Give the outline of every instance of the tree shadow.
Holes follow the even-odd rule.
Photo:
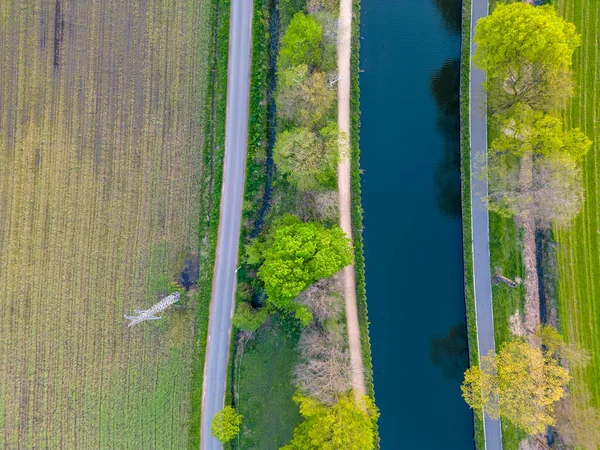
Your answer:
[[[439,210],[445,215],[451,217],[459,217],[461,213],[460,157],[460,98],[459,94],[460,82],[460,61],[458,58],[446,61],[440,69],[433,73],[430,79],[430,91],[436,103],[438,112],[437,126],[444,140],[444,152],[441,160],[434,173]]]
[[[445,28],[452,34],[459,35],[461,31],[462,11],[462,2],[459,0],[435,0],[435,4],[439,11],[442,17]]]
[[[469,349],[468,344],[467,329],[465,324],[458,324],[450,328],[447,336],[430,338],[430,358],[434,365],[439,367],[446,378],[462,383],[464,371],[467,369],[469,362]]]

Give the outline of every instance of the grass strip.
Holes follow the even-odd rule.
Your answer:
[[[204,179],[203,199],[199,234],[201,247],[200,258],[201,273],[198,282],[198,304],[195,328],[195,347],[194,368],[191,395],[191,405],[192,411],[190,421],[188,448],[196,450],[200,447],[200,432],[202,408],[202,393],[209,314],[218,231],[225,144],[225,132],[227,79],[230,0],[213,0],[212,21],[214,28],[213,43],[210,58],[211,75],[208,88],[207,109],[205,129],[206,139],[202,150],[206,169],[211,168]]]

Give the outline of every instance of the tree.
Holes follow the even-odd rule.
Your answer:
[[[487,106],[492,115],[500,114],[519,104],[524,104],[535,110],[547,112],[556,112],[565,108],[568,99],[572,97],[574,93],[571,71],[564,69],[549,70],[541,65],[529,65],[526,69],[516,72],[510,70],[505,79],[498,77],[489,78],[486,88],[488,92]]]
[[[498,4],[490,15],[477,22],[474,39],[477,46],[474,61],[479,67],[487,71],[488,77],[506,79],[510,73],[525,72],[533,64],[537,64],[548,70],[555,69],[570,69],[573,52],[580,44],[581,37],[576,31],[574,24],[568,22],[558,15],[555,9],[549,5],[537,7],[525,3],[517,2],[510,4]]]
[[[506,113],[500,121],[500,128],[505,131],[491,144],[492,151],[501,153],[508,152],[518,156],[522,156],[528,153],[551,157],[568,155],[576,162],[580,162],[591,148],[592,141],[578,128],[565,131],[561,119],[540,111],[536,111],[523,104],[518,104]]]
[[[314,191],[310,190],[301,192],[298,200],[296,213],[298,217],[305,221],[310,221],[315,220],[324,223],[334,224],[339,222],[339,204],[338,192],[334,190],[322,190]]]
[[[477,22],[474,39],[477,44],[477,50],[474,59],[475,64],[487,71],[487,87],[490,92],[492,112],[501,111],[519,102],[527,104],[534,108],[549,111],[558,109],[572,93],[570,70],[573,52],[580,43],[580,35],[576,34],[575,26],[560,17],[552,6],[548,5],[537,7],[524,3],[519,2],[506,5],[499,4],[490,15]]]
[[[589,352],[573,343],[567,343],[555,328],[547,325],[538,327],[535,334],[539,341],[549,353],[559,360],[573,367],[583,367],[589,363],[591,356]]]
[[[322,11],[326,11],[336,15],[339,14],[339,0],[307,0],[307,9],[309,13],[313,15],[317,13]]]
[[[543,433],[547,427],[555,424],[554,406],[565,394],[565,387],[569,379],[568,371],[559,365],[557,360],[537,346],[533,346],[519,340],[513,340],[502,345],[497,355],[491,353],[481,358],[480,366],[473,366],[465,372],[465,378],[461,388],[465,401],[477,412],[482,411],[490,417],[506,419],[530,434]]]
[[[242,421],[242,415],[238,414],[231,406],[226,406],[214,415],[211,425],[211,434],[217,438],[220,441],[224,443],[231,441],[239,432]]]
[[[305,64],[309,66],[316,66],[320,64],[322,55],[322,43],[323,39],[321,26],[314,17],[298,12],[293,17],[289,24],[281,42],[278,65],[280,70],[293,66]]]
[[[293,66],[280,71],[278,92],[276,98],[278,115],[283,118],[294,122],[304,127],[313,128],[323,124],[324,120],[331,110],[335,97],[335,91],[329,88],[327,76],[319,71],[309,74],[307,65]]]
[[[519,162],[515,157],[507,154],[493,153],[488,158],[487,174],[489,185],[489,191],[486,199],[489,209],[505,217],[516,216],[523,217],[527,214],[532,214],[537,226],[541,228],[547,228],[554,224],[567,227],[575,215],[579,212],[583,197],[583,187],[581,170],[569,156],[557,157],[538,156],[530,159],[532,175],[528,181],[523,182]]]
[[[365,397],[363,405],[357,405],[350,394],[342,396],[332,407],[328,407],[309,397],[304,396],[298,393],[294,396],[294,400],[299,404],[301,414],[305,420],[295,429],[292,441],[281,450],[371,450],[375,448],[375,439],[374,424],[380,414],[370,398]]]
[[[269,315],[269,311],[266,307],[256,310],[247,302],[242,302],[237,305],[232,321],[235,327],[242,331],[249,332],[256,331],[265,321]]]
[[[318,326],[314,326],[303,330],[299,345],[301,357],[299,362],[294,369],[294,382],[302,394],[315,398],[329,406],[333,405],[342,394],[349,391],[351,387],[350,376],[350,359],[343,333],[335,329],[324,329]]]
[[[313,132],[306,128],[301,127],[279,133],[273,151],[273,158],[276,165],[292,184],[296,185],[301,190],[307,190],[316,189],[322,186],[327,186],[335,182],[338,156],[337,134],[331,136],[329,127],[323,128],[319,134]]]
[[[300,304],[305,305],[311,312],[314,318],[320,323],[324,323],[332,319],[338,318],[343,309],[343,298],[341,294],[342,286],[340,273],[338,272],[330,278],[320,280],[315,283],[304,290],[296,297],[295,301]]]
[[[588,404],[587,400],[580,402],[571,397],[567,397],[558,402],[556,409],[556,415],[557,417],[556,430],[562,443],[569,449],[581,448],[585,450],[597,450],[600,445],[600,416],[597,410]]]
[[[318,280],[330,277],[339,270],[352,262],[352,249],[349,240],[343,231],[337,226],[327,229],[322,224],[314,222],[302,223],[297,219],[296,223],[278,227],[275,231],[273,243],[263,252],[264,262],[258,270],[258,277],[264,282],[269,301],[275,306],[281,309],[288,310],[292,307],[292,300],[304,289]]]

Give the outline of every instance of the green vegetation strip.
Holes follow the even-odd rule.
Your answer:
[[[366,295],[365,266],[363,243],[363,210],[361,200],[360,162],[359,136],[360,122],[360,108],[359,63],[360,33],[360,0],[353,0],[353,7],[351,73],[351,134],[350,138],[351,146],[352,194],[352,221],[354,238],[357,303],[359,319],[361,330],[361,346],[365,379],[365,386],[370,397],[374,398],[374,392],[373,373],[369,332],[369,326]]]
[[[571,369],[572,388],[576,394],[586,390],[591,393],[592,404],[600,408],[600,309],[597,305],[600,291],[600,204],[598,171],[600,154],[600,130],[597,123],[600,112],[599,92],[600,74],[597,67],[599,56],[597,43],[600,33],[600,3],[574,0],[558,0],[556,4],[561,15],[576,24],[578,32],[583,36],[582,45],[574,54],[575,87],[576,95],[567,109],[565,120],[571,127],[579,127],[595,142],[584,162],[585,199],[583,209],[569,230],[558,230],[555,234],[558,245],[557,257],[559,272],[558,292],[559,324],[561,331],[568,340],[591,352],[592,360],[586,368]]]
[[[202,395],[206,345],[216,247],[217,243],[225,142],[225,131],[229,20],[229,0],[213,0],[211,15],[214,33],[212,49],[209,57],[211,70],[206,107],[206,117],[210,119],[205,122],[205,141],[202,151],[206,168],[210,167],[210,177],[207,170],[204,185],[200,227],[201,250],[200,255],[200,277],[198,281],[198,306],[195,330],[195,353],[191,397],[191,412],[188,448],[196,450],[200,447],[200,431],[202,408]]]

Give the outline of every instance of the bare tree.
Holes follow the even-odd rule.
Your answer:
[[[526,155],[519,164],[513,156],[493,153],[489,156],[488,167],[489,193],[487,199],[490,209],[503,215],[508,216],[514,215],[522,217],[528,213],[532,214],[538,228],[547,228],[553,223],[560,226],[568,226],[575,215],[579,212],[583,197],[583,187],[581,170],[574,161],[567,157],[551,157]],[[530,165],[532,173],[524,183],[519,169],[525,162]]]
[[[516,68],[508,67],[508,75],[504,78],[497,77],[490,79],[487,85],[490,111],[494,114],[500,113],[520,103],[525,104],[536,110],[549,112],[558,111],[564,108],[568,99],[574,94],[571,72],[565,69],[551,70],[544,64],[537,63],[523,66]]]
[[[318,326],[314,326],[303,330],[299,345],[302,360],[296,365],[294,372],[294,381],[296,385],[305,395],[313,397],[328,405],[333,405],[336,401],[338,396],[346,392],[351,388],[350,375],[350,361],[349,354],[344,341],[344,334],[329,330],[325,330]]]
[[[304,221],[310,221],[314,220],[323,221],[333,221],[337,222],[339,218],[338,192],[329,190],[331,191],[308,191],[304,192],[297,203],[297,208],[296,215]]]
[[[333,318],[337,318],[342,311],[343,307],[343,299],[340,293],[342,288],[340,271],[330,278],[321,280],[304,290],[297,297],[295,301],[308,307],[316,320],[321,323]]]
[[[556,416],[557,420],[556,429],[561,443],[568,449],[581,448],[588,450],[596,450],[600,445],[600,416],[598,412],[594,407],[590,406],[586,398],[578,399],[577,400],[571,397],[567,397],[556,404]]]
[[[307,9],[310,14],[315,14],[321,11],[328,11],[336,14],[339,10],[339,0],[308,0],[307,5]]]

